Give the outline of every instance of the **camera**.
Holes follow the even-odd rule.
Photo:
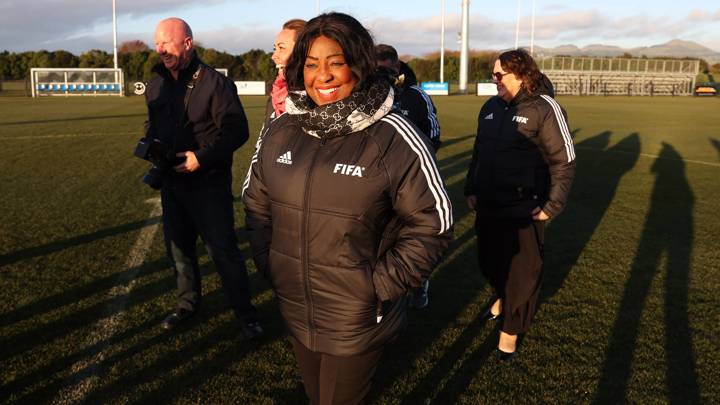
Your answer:
[[[167,172],[172,169],[175,165],[182,163],[184,159],[176,156],[173,149],[167,144],[157,139],[151,139],[143,138],[138,143],[135,149],[134,155],[141,159],[151,162],[153,165],[143,178],[142,181],[154,189],[158,190],[162,187],[163,179]]]

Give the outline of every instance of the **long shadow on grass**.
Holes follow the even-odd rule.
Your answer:
[[[720,140],[715,139],[711,138],[710,137],[710,141],[713,146],[717,149],[720,158]]]
[[[0,398],[4,398],[14,392],[19,392],[37,382],[62,371],[84,359],[92,358],[108,348],[115,346],[122,345],[124,341],[153,328],[159,328],[159,322],[166,314],[162,313],[136,326],[113,335],[108,339],[98,342],[62,359],[58,359],[23,377],[2,388],[3,394]],[[66,386],[69,382],[76,383],[93,376],[101,376],[105,368],[112,367],[115,363],[120,362],[173,338],[174,334],[161,332],[133,346],[126,348],[103,359],[97,367],[83,368],[65,378],[59,378],[35,391],[30,392],[23,401],[29,402],[46,401]],[[203,308],[196,317],[181,327],[174,333],[181,333],[230,310],[225,296],[222,292],[222,288],[219,288],[203,296]],[[142,294],[135,294],[128,299],[128,304],[125,310],[130,311],[135,307],[174,288],[173,277],[168,277],[144,286]],[[235,332],[234,325],[229,323],[224,327],[219,328],[215,331],[224,336]],[[268,287],[257,285],[254,275],[251,275],[251,283],[254,287],[253,292],[261,293]],[[210,265],[200,266],[204,276],[207,276]],[[271,331],[278,329],[270,327]],[[189,352],[199,354],[194,351]]]
[[[39,256],[43,256],[77,246],[85,244],[101,239],[140,229],[146,226],[152,226],[161,222],[160,216],[144,220],[138,221],[104,229],[83,235],[76,236],[42,245],[28,248],[5,254],[0,257],[0,267],[24,260]],[[1,319],[3,324],[7,315],[3,314]]]
[[[213,376],[227,371],[229,366],[240,361],[251,351],[260,350],[265,344],[282,337],[282,323],[277,315],[275,321],[264,323],[266,333],[263,339],[251,342],[238,342],[235,320],[224,323],[175,351],[171,351],[150,364],[145,363],[109,384],[94,390],[85,398],[85,403],[101,403],[122,393],[130,393],[149,381],[167,377],[162,386],[144,394],[139,403],[156,402],[167,402],[167,397],[176,397],[205,383]],[[171,343],[172,334],[161,334],[104,361],[103,367],[107,367],[130,358],[146,350],[151,350],[153,346],[165,343]],[[227,349],[218,351],[209,356],[206,354],[225,341],[236,341]],[[215,316],[225,310],[225,305],[216,304],[204,317]],[[259,313],[268,314],[270,307],[274,308],[274,301],[268,301],[258,307]],[[188,369],[180,371],[184,366]]]
[[[499,331],[499,324],[493,324],[492,330],[488,333],[484,329],[489,325],[478,317],[469,324],[438,361],[434,365],[431,371],[420,381],[416,384],[412,392],[403,399],[402,403],[407,405],[421,403],[429,398],[442,380],[448,378],[446,384],[432,401],[436,403],[452,404],[457,402],[458,397],[465,391],[472,380],[477,375],[477,371],[488,359],[493,352],[497,343],[497,335]],[[466,354],[475,339],[484,332],[487,333],[482,343],[470,353]],[[461,367],[456,367],[461,360]]]
[[[173,334],[159,332],[152,337],[132,346],[119,351],[103,359],[97,368],[83,368],[63,378],[56,378],[51,382],[21,398],[22,402],[32,403],[47,402],[56,394],[73,381],[80,381],[93,375],[98,374],[106,367],[128,358],[161,343],[173,338]],[[28,385],[37,382],[33,378],[49,379],[53,375],[82,360],[91,358],[107,347],[122,345],[124,340],[131,339],[135,336],[153,328],[158,328],[158,322],[166,314],[162,314],[115,335],[109,339],[88,347],[64,359],[59,359],[16,382],[9,386],[9,389],[25,381]],[[223,309],[218,306],[212,310],[203,312],[200,316],[192,320],[187,324],[182,326],[177,333],[181,333],[189,328],[195,326],[204,319],[209,319],[219,315]],[[220,288],[205,297],[207,302],[218,298],[221,293]]]
[[[473,133],[468,135],[460,136],[452,138],[446,140],[442,140],[441,149],[446,148],[454,144],[462,142],[468,139],[472,139],[477,135]]]
[[[3,361],[27,352],[40,345],[67,335],[78,329],[86,328],[103,318],[115,315],[119,311],[127,311],[131,307],[153,300],[174,290],[174,276],[168,269],[168,276],[136,287],[127,295],[121,295],[104,300],[84,309],[67,314],[55,320],[7,338],[0,341],[0,360]],[[167,262],[162,259],[151,263],[144,264],[135,280],[140,279],[163,269],[167,270]],[[257,287],[251,291],[257,294],[267,289],[266,285],[258,285],[256,272],[250,275],[250,284]],[[207,277],[210,271],[208,265],[200,267],[203,277]]]
[[[438,167],[442,174],[444,178],[449,178],[461,171],[467,171],[471,156],[472,156],[472,150],[467,150],[448,157],[444,158],[438,161]],[[460,201],[455,202],[459,203]]]
[[[576,174],[569,199],[565,211],[549,223],[545,243],[546,248],[543,279],[539,307],[558,292],[602,219],[615,196],[618,185],[623,176],[635,166],[640,152],[640,139],[637,133],[630,134],[608,149],[612,131],[605,131],[576,144],[576,150],[578,154]]]
[[[476,267],[476,255],[473,243],[469,243],[475,235],[473,229],[469,228],[466,232],[454,240],[448,253],[456,255],[431,280],[430,289],[430,306],[420,311],[410,312],[408,326],[397,340],[387,347],[381,364],[374,379],[375,382],[370,397],[377,397],[383,390],[392,388],[398,378],[411,371],[412,363],[440,338],[443,331],[457,322],[457,318],[483,291],[484,283]],[[450,348],[451,353],[464,352],[467,339],[463,338],[457,347]],[[438,373],[430,371],[432,381],[424,381],[420,383],[435,384]],[[444,367],[446,362],[443,358],[440,364]],[[476,327],[470,326],[471,331],[477,331]]]
[[[388,346],[381,364],[374,379],[375,383],[369,397],[377,398],[383,390],[392,388],[396,380],[411,370],[412,362],[430,347],[441,335],[444,330],[454,324],[461,313],[483,293],[484,282],[477,268],[475,250],[472,241],[474,234],[473,226],[469,226],[462,235],[456,233],[454,239],[445,255],[448,261],[441,264],[442,270],[435,273],[430,284],[430,304],[426,309],[410,312],[408,326],[396,342]],[[447,185],[448,193],[453,203],[454,217],[466,219],[469,214],[463,193],[464,178]],[[443,178],[451,178],[455,173],[466,171],[470,156],[462,152],[444,160],[457,162],[451,170],[441,170]],[[466,340],[462,340],[459,345],[464,347]],[[463,351],[458,346],[454,351]],[[430,385],[437,381],[429,381]],[[413,387],[405,387],[409,390]]]
[[[218,351],[212,355],[201,360],[192,362],[192,366],[181,373],[177,373],[168,381],[164,384],[143,394],[137,403],[166,402],[175,402],[191,393],[196,394],[201,387],[216,376],[225,373],[233,373],[232,368],[238,365],[250,351],[260,351],[268,344],[285,337],[284,325],[274,300],[264,304],[260,309],[264,314],[263,323],[266,332],[261,341],[251,342],[238,342]],[[278,374],[274,369],[272,381],[244,385],[243,391],[252,392],[257,396],[272,398],[277,402],[284,403],[306,403],[306,398],[301,386],[297,386],[295,390],[284,391],[276,388],[281,382]],[[183,361],[173,354],[162,360],[161,367],[176,368],[182,365]],[[228,326],[230,333],[229,340],[235,340],[233,325]],[[207,339],[210,348],[217,345],[217,339]],[[102,398],[106,393],[94,393],[95,398]],[[181,356],[195,357],[191,351]],[[195,342],[191,350],[197,350]],[[227,398],[228,403],[238,400],[231,400]],[[123,384],[114,384],[124,388]],[[278,353],[267,353],[271,356]],[[141,378],[137,382],[145,382]],[[153,373],[154,367],[148,372]],[[259,389],[263,392],[253,392]],[[250,374],[255,375],[251,369]]]
[[[15,125],[38,124],[46,123],[65,122],[79,121],[98,120],[125,118],[143,117],[147,117],[147,114],[141,113],[143,114],[120,114],[116,115],[96,116],[77,117],[40,120],[17,121],[5,122],[0,122],[0,127],[4,126]]]
[[[122,295],[103,300],[90,306],[77,311],[66,313],[61,317],[0,340],[0,362],[29,351],[39,345],[44,344],[71,333],[77,329],[87,328],[103,317],[114,315],[105,311],[106,308],[116,306],[126,300],[134,302],[141,297],[145,300],[149,300],[167,292],[170,276],[144,285],[132,290],[128,296]],[[134,269],[119,273],[121,276],[130,273],[138,272],[136,280],[143,278],[167,268],[166,262],[159,260],[141,266],[140,270]],[[69,305],[75,301],[66,300],[65,305]],[[104,290],[94,290],[94,294],[101,293]],[[43,313],[36,313],[31,316],[39,316]],[[161,291],[158,286],[166,286]],[[52,309],[59,309],[59,305]]]
[[[581,165],[578,169],[571,201],[568,207],[573,207],[553,221],[552,233],[564,234],[548,237],[549,244],[558,244],[563,250],[546,259],[547,266],[552,269],[549,281],[544,283],[541,299],[547,299],[557,292],[602,218],[614,196],[618,184],[623,175],[634,166],[639,155],[639,136],[635,133],[630,135],[611,148],[606,150],[612,132],[606,131],[577,144],[580,148],[591,150],[580,155]],[[445,386],[438,394],[436,399],[440,403],[454,403],[466,389],[493,351],[497,340],[497,329],[486,337],[479,347],[475,349],[457,370],[453,371],[455,363],[465,356],[465,350],[482,329],[483,324],[476,320],[468,327],[425,377],[403,401],[403,403],[420,402],[429,396],[438,382],[452,373]],[[462,168],[459,164],[451,170],[455,172],[466,169],[467,161]],[[575,129],[573,135],[580,130]],[[614,153],[621,150],[622,154]]]
[[[626,402],[626,397],[643,308],[663,257],[667,257],[665,284],[665,354],[667,362],[666,383],[670,403],[700,403],[699,390],[688,313],[689,274],[691,270],[691,257],[693,242],[693,215],[694,197],[685,174],[685,165],[680,154],[669,144],[663,143],[662,149],[651,169],[656,178],[643,233],[618,311],[618,315],[612,331],[601,378],[595,399],[598,404]]]
[[[62,293],[52,295],[33,302],[4,314],[0,314],[0,327],[5,328],[14,323],[22,321],[39,315],[43,313],[55,310],[61,307],[75,303],[96,294],[100,291],[109,290],[116,286],[130,275],[135,273],[139,270],[133,268],[109,275],[82,286],[80,286],[67,290]],[[140,276],[143,277],[153,274],[168,266],[161,266],[159,261],[143,264]]]

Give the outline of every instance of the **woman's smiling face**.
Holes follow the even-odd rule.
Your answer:
[[[313,40],[307,55],[303,71],[304,85],[308,95],[317,105],[329,104],[346,98],[351,94],[358,80],[346,61],[343,50],[338,42],[324,36],[319,36]]]

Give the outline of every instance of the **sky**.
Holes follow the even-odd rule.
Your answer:
[[[348,1],[304,0],[263,1],[257,0],[116,0],[117,10],[118,42],[140,39],[152,47],[154,26],[164,17],[175,16],[185,19],[193,28],[195,40],[204,46],[236,54],[252,49],[272,50],[273,40],[284,21],[293,18],[311,19],[319,11],[338,11],[352,14],[371,30],[377,42],[394,45],[400,54],[419,56],[440,49],[441,0],[352,0]],[[581,47],[592,44],[614,45],[628,48],[661,44],[673,39],[691,40],[720,53],[720,0],[654,0],[650,1],[608,0],[535,0],[535,46],[550,47],[571,44]],[[0,50],[16,51],[65,49],[78,54],[89,49],[112,50],[112,0],[0,0]],[[514,48],[518,0],[470,0],[470,49],[491,50]],[[461,0],[445,0],[445,50],[457,50],[461,18]],[[529,45],[533,0],[519,0],[521,21],[520,45]]]

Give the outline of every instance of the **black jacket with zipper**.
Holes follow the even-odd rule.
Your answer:
[[[430,141],[435,152],[440,148],[440,126],[437,117],[437,111],[429,95],[416,85],[400,87],[393,106],[394,110],[400,113],[413,122]]]
[[[148,119],[146,123],[146,139],[160,139],[175,152],[194,151],[201,168],[194,173],[169,173],[170,178],[180,182],[229,184],[231,180],[231,169],[234,151],[244,144],[249,137],[247,120],[234,83],[194,56],[188,66],[180,72],[176,81],[162,63],[156,65],[152,71],[157,74],[149,81],[145,95],[148,108]],[[185,107],[185,100],[188,90],[190,94]],[[193,80],[194,73],[198,73],[197,79]]]
[[[451,206],[427,141],[406,119],[397,114],[390,114],[363,130],[342,136],[319,138],[306,134],[287,113],[271,122],[259,139],[243,189],[247,228],[256,265],[261,272],[268,276],[278,297],[280,310],[291,334],[310,350],[341,356],[350,356],[377,349],[395,336],[404,325],[406,306],[403,300],[408,290],[421,284],[439,261],[451,238],[452,218]],[[382,320],[377,323],[377,315],[381,307],[385,309]]]
[[[565,112],[553,98],[552,84],[543,75],[543,79],[532,95],[523,88],[509,104],[497,96],[490,98],[481,108],[478,118],[478,129],[464,191],[466,196],[475,195],[477,199],[476,209],[479,215],[510,219],[529,219],[534,208],[539,207],[552,218],[562,211],[566,203],[575,172],[575,152]]]

